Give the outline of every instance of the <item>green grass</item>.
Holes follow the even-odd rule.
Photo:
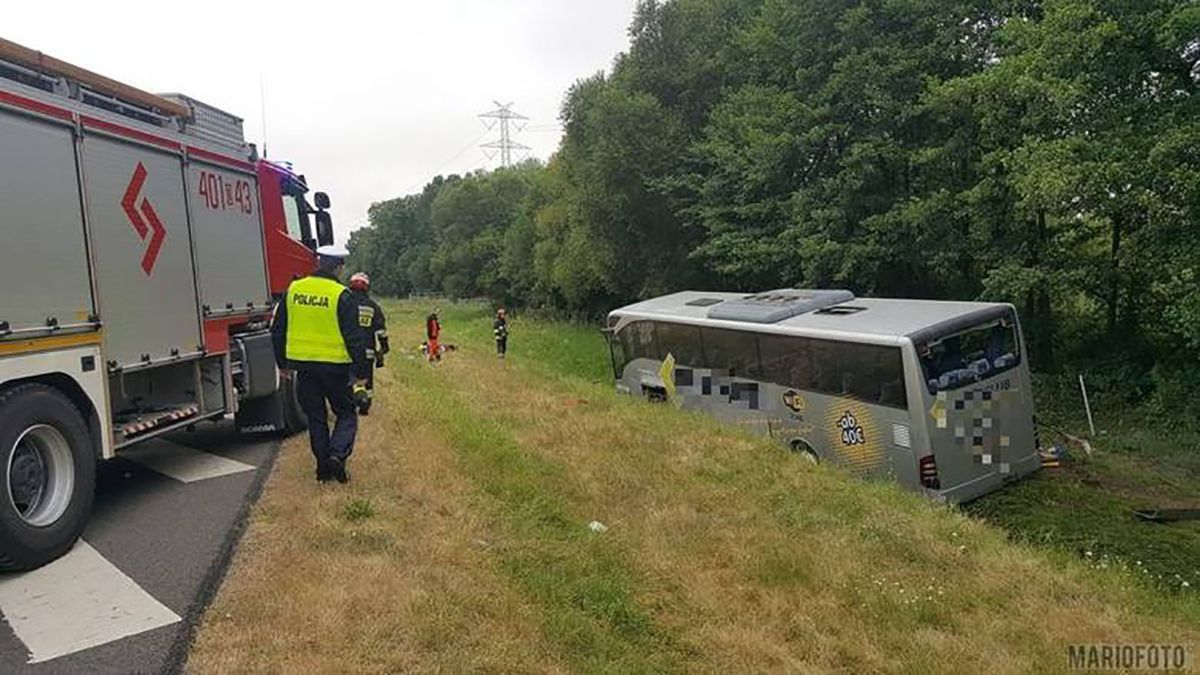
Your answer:
[[[507,539],[521,542],[500,549],[500,568],[542,608],[543,629],[553,642],[564,645],[578,667],[591,671],[628,672],[681,672],[669,634],[653,622],[633,598],[637,581],[622,552],[605,538],[588,531],[584,515],[571,512],[569,505],[574,499],[560,467],[522,449],[505,423],[482,416],[476,403],[438,385],[436,370],[417,368],[405,384],[430,393],[420,402],[427,415],[446,429],[466,475],[490,498],[488,503],[508,530]],[[491,336],[486,312],[476,307],[452,305],[443,307],[447,344],[462,336],[477,345]],[[568,368],[581,351],[569,331],[565,340],[554,335],[554,330],[539,326],[522,337],[563,358],[557,364]]]
[[[1077,451],[1065,469],[1043,471],[1029,480],[966,505],[965,512],[1002,527],[1014,540],[1062,551],[1098,568],[1127,568],[1154,586],[1169,593],[1200,593],[1200,521],[1154,524],[1135,519],[1131,511],[1145,507],[1200,506],[1200,434],[1161,428],[1146,413],[1142,418],[1128,410],[1111,413],[1097,409],[1098,418],[1120,420],[1095,442],[1097,454],[1090,460]],[[509,355],[544,375],[591,383],[607,383],[612,380],[607,346],[597,327],[550,321],[523,322],[519,315],[511,320]],[[484,305],[444,303],[441,308],[448,337],[461,337],[466,345],[490,345],[490,308]],[[1069,393],[1057,398],[1041,397],[1047,409],[1038,413],[1082,434],[1082,404],[1070,398],[1070,387],[1059,387]],[[425,315],[409,304],[390,308],[404,320],[421,321]],[[716,472],[713,480],[729,480],[731,476]]]
[[[1191,473],[1189,458],[1179,456],[1175,447],[1140,430],[1099,440],[1094,457],[1078,456],[1060,469],[1046,469],[1031,480],[983,498],[967,506],[967,511],[1004,528],[1014,539],[1063,550],[1099,568],[1127,568],[1165,592],[1196,595],[1200,589],[1200,522],[1150,523],[1135,518],[1133,510],[1157,507],[1200,507],[1200,478]]]
[[[1060,539],[1018,538],[1022,508],[1061,529],[1064,512],[1024,499],[987,517],[1013,516],[1007,531],[954,508],[934,504],[887,482],[862,482],[830,466],[809,466],[772,442],[700,415],[615,394],[603,341],[594,328],[512,317],[509,359],[494,356],[488,306],[443,303],[444,341],[461,348],[433,367],[416,354],[428,305],[385,302],[395,351],[377,380],[377,407],[362,421],[351,486],[316,486],[303,437],[288,441],[233,568],[199,636],[192,662],[197,672],[242,672],[262,670],[385,672],[1062,672],[1068,642],[1200,642],[1200,598],[1152,583],[1135,569],[1087,563]],[[1157,465],[1140,465],[1137,481],[1152,481]],[[1063,497],[1071,509],[1089,496]],[[593,519],[608,526],[603,533],[588,529]],[[1044,489],[1034,481],[1017,490]]]
[[[371,499],[353,498],[346,502],[342,510],[342,516],[346,521],[353,522],[369,519],[375,515],[375,511]]]
[[[592,383],[609,383],[613,377],[610,356],[599,325],[593,326],[559,321],[531,320],[510,312],[509,327],[508,358],[521,360],[523,366],[545,375],[564,376]],[[494,347],[492,332],[493,307],[481,303],[443,301],[435,305],[439,308],[444,333],[441,341],[475,350],[491,351]],[[435,304],[421,305],[410,303],[388,304],[387,318],[390,326],[400,322],[421,326]]]
[[[1091,399],[1098,435],[1091,441],[1096,452],[1090,457],[1079,447],[1070,447],[1070,457],[1061,468],[1045,470],[1019,485],[985,497],[967,506],[967,511],[1004,528],[1015,539],[1061,551],[1098,568],[1128,569],[1164,593],[1196,596],[1200,591],[1200,522],[1150,523],[1135,518],[1133,510],[1153,508],[1200,508],[1200,430],[1152,410],[1132,406],[1120,396],[1102,392]],[[1088,435],[1086,415],[1076,378],[1068,375],[1035,377],[1039,419],[1051,423],[1042,429],[1043,443],[1065,443],[1059,429],[1081,438]]]

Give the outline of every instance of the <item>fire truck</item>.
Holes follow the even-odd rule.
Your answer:
[[[328,196],[309,192],[305,179],[286,164],[264,160],[244,138],[241,119],[182,94],[154,95],[0,38],[0,366],[0,571],[40,567],[69,550],[86,525],[92,506],[97,464],[138,443],[204,422],[233,417],[240,432],[286,432],[300,431],[303,421],[290,380],[279,377],[268,328],[273,307],[291,280],[314,269],[316,246],[334,243]]]

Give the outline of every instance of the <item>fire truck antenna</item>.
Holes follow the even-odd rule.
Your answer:
[[[268,159],[267,135],[266,101],[265,88],[265,76],[260,73],[260,105],[262,136],[262,158]]]

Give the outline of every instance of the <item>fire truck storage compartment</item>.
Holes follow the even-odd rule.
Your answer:
[[[4,242],[0,249],[0,288],[4,289],[0,315],[0,335],[9,330],[24,334],[33,329],[46,329],[51,322],[63,327],[86,323],[94,313],[74,149],[71,127],[0,110],[0,217],[0,228],[4,233]]]
[[[192,160],[188,167],[188,186],[202,307],[207,309],[206,316],[246,312],[251,309],[263,310],[271,307],[267,279],[256,175]]]
[[[205,389],[202,374],[203,364],[201,360],[176,362],[128,372],[117,372],[109,374],[109,388],[114,419],[115,442],[118,447],[148,436],[197,421],[213,414],[204,401]]]
[[[229,355],[221,354],[206,357],[199,362],[201,388],[200,393],[200,405],[202,413],[210,413],[229,410],[229,399],[227,393],[229,368],[225,365]]]
[[[184,196],[182,158],[142,146],[93,135],[86,136],[83,145],[85,188],[101,314],[104,326],[105,358],[120,368],[199,354],[201,333],[196,296],[196,282]]]

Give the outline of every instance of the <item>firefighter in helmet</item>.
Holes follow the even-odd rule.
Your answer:
[[[496,313],[496,317],[493,323],[493,330],[498,356],[502,359],[506,357],[508,334],[508,324],[505,308],[499,308]]]
[[[370,280],[366,273],[359,272],[351,276],[349,286],[352,297],[357,307],[358,324],[365,334],[368,361],[373,361],[374,368],[382,368],[384,364],[384,357],[390,350],[386,328],[386,320],[382,308],[369,296]],[[359,405],[360,415],[368,415],[373,391],[373,369],[368,376],[366,385],[368,395]]]
[[[294,373],[299,404],[307,417],[311,448],[316,461],[316,475],[319,482],[348,482],[347,462],[352,451],[357,429],[357,407],[355,397],[365,391],[371,367],[366,354],[366,336],[359,326],[358,309],[349,291],[339,280],[348,252],[342,246],[323,246],[317,249],[319,267],[313,274],[293,281],[276,309],[271,328],[277,363],[287,378]],[[327,404],[336,418],[332,432],[329,426]]]

